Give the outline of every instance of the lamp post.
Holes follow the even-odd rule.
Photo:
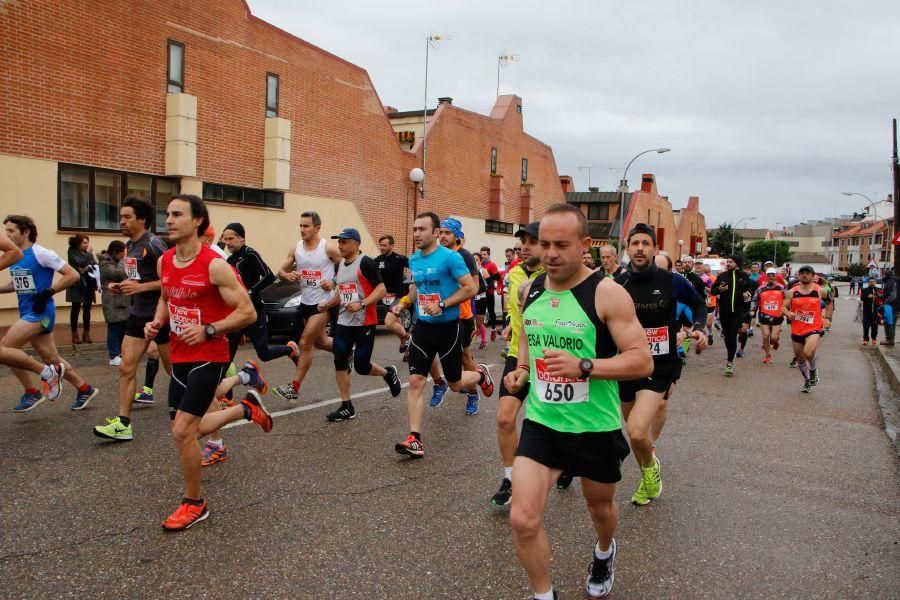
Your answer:
[[[871,236],[871,242],[869,247],[870,253],[870,257],[873,255],[875,243],[875,227],[878,223],[877,208],[875,202],[867,196],[863,194],[855,192],[842,192],[842,195],[848,196],[859,196],[864,198],[868,201],[871,208],[872,208],[874,220],[873,224],[873,228]],[[880,268],[877,265],[880,261],[876,259],[876,269],[880,272]]]
[[[777,240],[773,234],[774,248],[773,262],[775,267],[777,267],[777,244]],[[780,222],[776,222],[776,226],[775,229],[776,233],[777,233]]]
[[[683,255],[683,247],[684,241],[681,239],[678,240],[679,250],[678,256],[679,260],[680,260]]]
[[[638,157],[651,152],[662,153],[669,152],[671,148],[661,147],[643,151],[633,157],[626,167],[624,174],[619,186],[619,212],[620,228],[617,246],[617,257],[621,255],[622,247],[622,238],[625,234],[624,229],[624,198],[628,190],[627,179],[627,172],[631,165]]]
[[[756,219],[756,217],[746,217],[739,220],[736,225],[732,226],[732,234],[731,253],[733,256],[735,249],[734,251],[735,245],[735,231],[740,224],[744,221],[751,221]]]

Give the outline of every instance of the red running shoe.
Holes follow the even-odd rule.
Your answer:
[[[395,451],[399,454],[406,454],[418,458],[424,458],[424,443],[411,434],[410,433],[403,442],[395,444]]]
[[[772,358],[771,355],[766,355],[763,360],[762,362],[765,364],[769,364],[772,362]]]
[[[228,456],[228,452],[225,445],[220,446],[212,444],[208,441],[201,450],[201,454],[202,458],[201,463],[202,468],[227,460]]]
[[[289,358],[293,361],[295,365],[298,363],[300,353],[300,349],[297,343],[293,341],[289,341],[286,345],[291,349],[291,353],[289,354]]]
[[[476,366],[476,370],[483,375],[484,381],[479,384],[483,393],[486,397],[490,397],[493,393],[494,389],[494,383],[492,377],[486,364],[481,363]]]
[[[250,411],[249,420],[260,425],[264,432],[269,432],[273,426],[273,421],[271,416],[263,404],[259,393],[255,390],[248,390],[246,396],[241,402],[244,407]]]
[[[207,503],[204,499],[199,507],[186,503],[182,503],[162,524],[165,529],[172,531],[184,530],[190,528],[195,524],[208,518],[209,514]]]

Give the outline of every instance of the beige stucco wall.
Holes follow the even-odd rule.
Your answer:
[[[299,215],[306,210],[316,210],[322,218],[322,236],[326,237],[335,234],[345,227],[356,227],[361,233],[363,251],[371,256],[377,255],[377,245],[353,203],[345,200],[285,193],[285,209],[252,208],[223,204],[208,204],[212,223],[218,234],[229,222],[243,223],[247,233],[247,243],[259,251],[273,270],[277,270],[289,249],[294,247],[299,238]],[[34,219],[38,230],[38,243],[52,249],[65,259],[70,232],[57,232],[57,194],[58,166],[56,162],[0,155],[0,181],[5,182],[0,188],[0,217],[13,213],[26,214]],[[10,325],[17,317],[15,294],[2,294],[0,298],[0,326]],[[107,246],[112,239],[125,239],[116,234],[90,234],[91,244],[95,252]],[[182,178],[181,193],[202,194],[202,182],[195,179]],[[57,323],[67,323],[69,310],[62,293],[55,297],[59,309]],[[96,320],[103,319],[99,308],[91,316]],[[0,284],[9,281],[8,273],[1,273]]]
[[[512,235],[490,234],[485,232],[485,221],[456,215],[451,215],[462,223],[465,236],[465,248],[472,252],[476,252],[483,246],[491,247],[491,257],[501,270],[505,263],[504,249],[514,247],[516,239]]]

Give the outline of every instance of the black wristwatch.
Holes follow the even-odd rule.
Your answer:
[[[217,332],[216,328],[211,324],[207,324],[204,329],[207,338],[211,338],[215,336]]]
[[[447,307],[446,306],[444,301],[439,301],[438,303],[438,307],[442,310],[443,310]]]
[[[593,370],[594,365],[592,360],[585,358],[580,361],[579,366],[582,372],[582,378],[586,379],[589,378]]]

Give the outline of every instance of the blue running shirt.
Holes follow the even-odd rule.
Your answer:
[[[34,295],[51,287],[55,273],[63,269],[67,264],[61,257],[51,250],[36,244],[23,251],[24,257],[9,269],[14,288],[17,294],[20,314],[23,318],[33,314],[32,304]],[[47,303],[46,308],[41,315],[55,314],[55,305],[52,297]]]
[[[417,290],[418,318],[427,323],[443,323],[458,320],[459,316],[459,306],[446,307],[441,314],[434,316],[425,315],[422,311],[422,307],[427,304],[433,304],[445,300],[460,288],[458,278],[470,274],[461,255],[457,252],[438,245],[437,249],[430,254],[424,256],[420,250],[415,252],[409,259],[409,267],[413,275],[413,281]]]

